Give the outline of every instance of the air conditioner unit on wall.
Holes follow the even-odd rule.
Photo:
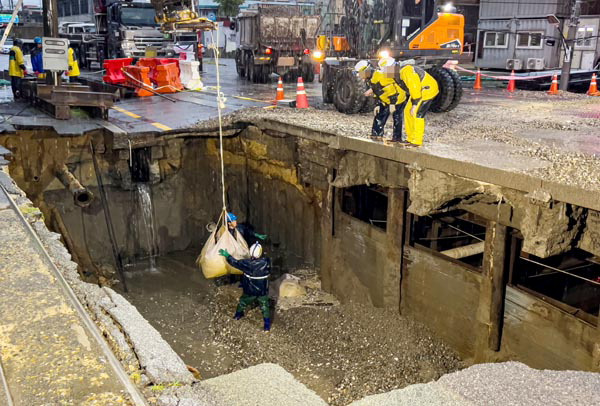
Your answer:
[[[543,70],[545,67],[544,59],[542,58],[528,58],[527,63],[527,69],[532,70]]]
[[[518,59],[507,59],[506,64],[506,69],[509,70],[521,70],[523,67],[522,60]]]

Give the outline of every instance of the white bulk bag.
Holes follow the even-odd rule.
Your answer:
[[[219,250],[224,249],[228,251],[235,259],[242,259],[249,258],[249,248],[243,236],[235,229],[235,238],[227,229],[227,225],[223,225],[219,228],[215,228],[209,237],[195,263],[201,268],[204,275],[207,279],[215,278],[229,274],[241,274],[242,272],[230,266],[227,262],[224,257],[219,254]]]

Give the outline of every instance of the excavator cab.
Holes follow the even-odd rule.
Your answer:
[[[194,0],[150,0],[155,9],[157,23],[161,24],[161,31],[169,33],[172,32],[184,32],[207,31],[216,29],[218,24],[204,17],[199,17],[195,10]]]
[[[351,114],[368,111],[372,108],[372,100],[364,98],[364,84],[348,71],[358,60],[367,59],[375,60],[383,56],[391,56],[397,60],[414,59],[436,79],[440,86],[440,93],[432,105],[431,111],[438,112],[449,111],[457,105],[462,95],[462,89],[458,75],[455,71],[441,67],[449,59],[453,59],[461,54],[464,41],[464,18],[449,1],[434,0],[338,0],[343,2],[343,12],[341,16],[331,4],[324,20],[329,22],[324,34],[319,40],[319,52],[315,52],[323,66],[322,71],[323,94],[324,102],[333,103],[339,111]]]

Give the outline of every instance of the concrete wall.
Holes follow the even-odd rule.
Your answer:
[[[468,270],[464,267],[425,250],[405,245],[405,267],[402,274],[401,313],[406,316],[413,317],[427,325],[454,348],[464,357],[472,357],[475,351],[476,341],[476,333],[480,326],[477,320],[477,314],[482,276],[476,272]]]

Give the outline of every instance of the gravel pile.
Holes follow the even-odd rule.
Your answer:
[[[253,310],[241,321],[231,319],[240,293],[236,286],[223,286],[218,288],[213,303],[213,317],[209,329],[222,353],[226,354],[232,371],[267,362],[279,364],[332,405],[345,405],[364,396],[435,379],[443,374],[457,369],[460,365],[458,357],[446,346],[421,325],[403,318],[394,312],[351,303],[339,306],[309,308],[303,307],[279,312],[275,315],[272,333],[262,333],[262,318],[257,308]]]

